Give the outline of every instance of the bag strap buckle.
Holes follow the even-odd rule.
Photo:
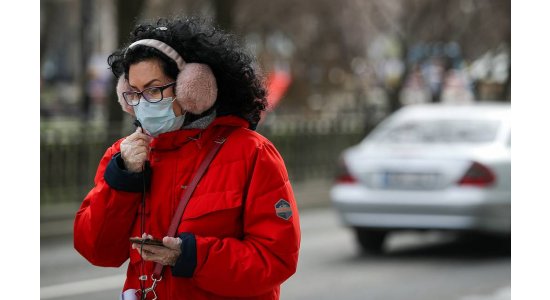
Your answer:
[[[162,280],[162,276],[161,275],[158,279],[154,278],[154,274],[150,276],[153,281],[152,285],[150,287],[143,290],[143,298],[146,299],[147,299],[147,295],[152,292],[153,298],[150,300],[157,300],[158,298],[155,290],[158,282]]]

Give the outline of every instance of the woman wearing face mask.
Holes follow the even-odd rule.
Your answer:
[[[283,160],[271,142],[254,130],[266,105],[266,91],[251,59],[231,36],[198,19],[161,20],[155,23],[138,25],[131,34],[129,45],[113,53],[107,60],[114,74],[119,78],[117,90],[122,109],[136,118],[139,126],[134,133],[114,143],[105,153],[100,162],[95,178],[95,185],[86,197],[76,215],[74,227],[74,245],[78,252],[94,265],[117,267],[130,260],[120,299],[279,299],[281,284],[296,271],[300,238],[298,211]],[[144,237],[161,240],[161,245],[150,245],[143,242],[129,242],[131,237]]]

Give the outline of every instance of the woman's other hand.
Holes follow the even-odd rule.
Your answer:
[[[141,128],[138,127],[135,132],[126,138],[121,144],[121,155],[125,166],[128,171],[133,172],[140,172],[143,170],[143,166],[148,157],[150,149],[150,143],[153,138],[141,132]]]
[[[135,243],[132,244],[132,248],[137,250],[141,256],[144,260],[149,261],[157,262],[164,265],[174,266],[177,260],[181,253],[180,246],[182,242],[180,238],[169,237],[167,236],[163,238],[163,243],[165,247],[149,245],[143,245]],[[142,238],[154,238],[150,235],[143,234]]]

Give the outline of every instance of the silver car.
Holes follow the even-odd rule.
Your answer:
[[[413,105],[402,108],[383,121],[359,144],[345,150],[340,158],[341,169],[337,181],[331,190],[331,199],[344,224],[354,229],[360,246],[366,251],[377,252],[382,250],[385,237],[390,231],[417,229],[451,230],[509,235],[511,227],[511,156],[510,103],[479,103],[471,105],[445,105],[439,104]]]

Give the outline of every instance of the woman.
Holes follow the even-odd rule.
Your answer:
[[[296,271],[300,239],[298,211],[283,160],[271,142],[254,130],[266,105],[266,92],[249,56],[241,49],[232,36],[220,31],[198,19],[174,20],[161,20],[153,24],[138,25],[132,33],[130,45],[113,53],[107,61],[118,80],[117,91],[122,109],[137,118],[136,132],[112,144],[101,160],[95,178],[95,186],[86,197],[76,215],[74,227],[74,245],[78,252],[94,265],[116,267],[130,259],[121,299],[225,299],[279,299],[281,284]],[[161,246],[129,241],[133,237],[145,237],[162,240]],[[179,205],[185,207],[181,216],[176,211]],[[167,235],[171,225],[175,235]],[[207,170],[200,176],[200,168]],[[215,153],[208,163],[210,153]]]

